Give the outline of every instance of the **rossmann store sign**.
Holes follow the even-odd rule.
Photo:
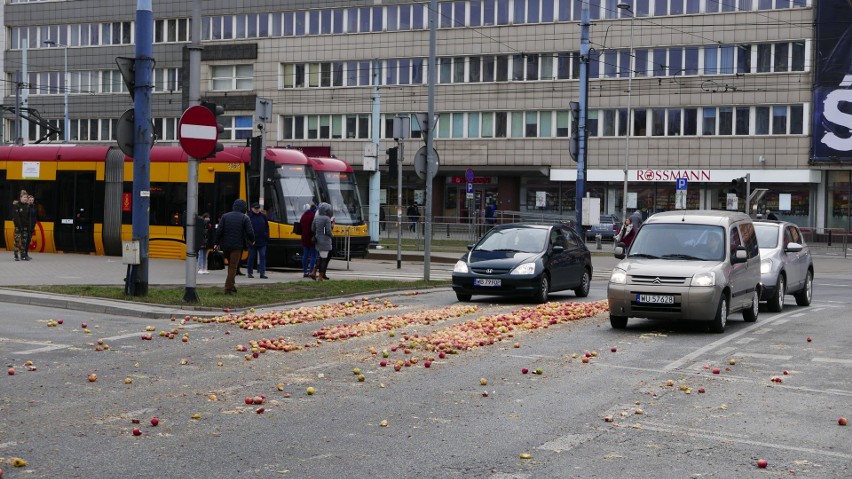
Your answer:
[[[653,182],[664,181],[669,181],[673,182],[680,178],[684,178],[691,182],[711,182],[711,170],[674,170],[652,169],[650,170],[636,170],[634,181],[649,181]]]

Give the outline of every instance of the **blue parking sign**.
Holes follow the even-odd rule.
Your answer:
[[[683,190],[683,191],[687,190],[688,182],[687,178],[677,178],[676,181],[676,190],[680,191]]]

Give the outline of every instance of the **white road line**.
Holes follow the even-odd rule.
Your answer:
[[[724,347],[726,348],[722,348],[715,352],[717,353],[715,354],[724,355],[738,349],[734,347]]]
[[[46,346],[39,348],[15,352],[12,354],[21,355],[27,355],[37,353],[63,349],[71,347],[70,345],[61,345],[58,344],[54,345]]]
[[[737,354],[739,356],[750,357],[754,358],[763,359],[767,359],[783,361],[792,359],[794,357],[790,355],[782,355],[768,354],[758,353],[742,352]]]
[[[791,317],[791,318],[795,318],[804,316],[806,314],[803,312],[795,314],[794,313]]]
[[[765,334],[770,332],[773,330],[770,328],[761,328],[763,329],[758,329],[758,330],[753,333],[755,334]]]
[[[530,360],[546,358],[550,358],[549,356],[541,355],[515,355],[507,354],[506,356],[508,357],[524,359],[530,359]]]
[[[762,328],[779,319],[790,316],[791,313],[782,313],[771,317],[758,323],[753,324],[735,333],[730,334],[714,342],[700,348],[664,366],[662,370],[669,371],[681,367],[685,364],[696,359],[702,355],[751,332],[759,328]]]
[[[812,359],[813,362],[830,363],[834,363],[852,365],[852,359],[848,359],[826,358],[822,358],[816,357]]]
[[[17,442],[13,441],[9,441],[11,442],[0,443],[0,449],[1,449],[18,445],[17,444]]]
[[[818,308],[812,309],[811,312],[819,312],[823,310],[825,308],[820,307]]]
[[[778,325],[784,324],[788,322],[790,320],[788,319],[783,319],[776,321],[775,324]]]
[[[659,427],[650,425],[645,423],[637,423],[634,428],[638,430],[645,430],[663,433],[669,435],[677,435],[679,434],[702,439],[713,440],[746,444],[757,446],[798,452],[839,458],[844,459],[852,459],[852,454],[793,446],[789,445],[750,440],[735,435],[699,432],[690,428]]]
[[[747,344],[754,341],[757,338],[742,338],[734,342],[737,344]]]

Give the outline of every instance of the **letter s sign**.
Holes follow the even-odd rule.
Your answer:
[[[848,128],[849,136],[843,138],[830,131],[826,131],[820,142],[834,150],[843,151],[852,151],[852,114],[844,112],[841,108],[842,103],[847,104],[847,112],[852,104],[852,90],[834,90],[825,96],[823,116],[826,120],[834,124]]]

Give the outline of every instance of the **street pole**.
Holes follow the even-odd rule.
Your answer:
[[[633,69],[634,47],[634,21],[635,15],[629,3],[619,3],[617,7],[630,13],[630,50],[628,66],[628,87],[627,110],[627,120],[625,142],[625,155],[624,178],[622,205],[622,221],[627,218],[627,204],[629,173],[630,149],[631,123],[632,80],[634,68]]]
[[[581,35],[580,58],[580,77],[579,94],[580,112],[578,152],[577,158],[578,168],[576,187],[576,230],[582,238],[585,238],[582,219],[583,199],[585,192],[587,164],[588,160],[587,149],[587,137],[588,81],[588,73],[590,57],[590,15],[588,2],[583,2],[581,13]]]
[[[434,150],[435,114],[436,47],[438,12],[438,0],[430,0],[429,13],[429,53],[427,79],[428,85],[427,131],[426,152],[427,157],[426,166],[426,193],[424,209],[425,220],[424,229],[424,281],[430,281],[430,266],[432,223],[432,179],[436,166],[436,159]]]
[[[191,303],[199,303],[197,292],[197,275],[198,253],[196,246],[196,226],[198,215],[198,169],[199,159],[189,156],[187,160],[187,208],[185,220],[186,240],[185,285],[184,302]],[[201,53],[202,48],[200,40],[201,30],[200,0],[192,0],[192,19],[191,42],[188,48],[189,54],[189,67],[188,100],[189,106],[200,105],[200,75]]]
[[[404,154],[404,144],[403,137],[399,139],[398,146],[397,189],[397,269],[401,269],[401,262],[402,258],[401,253],[402,210],[402,169]]]
[[[152,108],[153,48],[153,21],[152,0],[137,0],[136,21],[136,37],[134,114],[134,144],[132,218],[132,239],[139,242],[140,263],[136,267],[134,296],[147,296],[149,281],[150,195],[150,164],[152,136],[151,125]]]

